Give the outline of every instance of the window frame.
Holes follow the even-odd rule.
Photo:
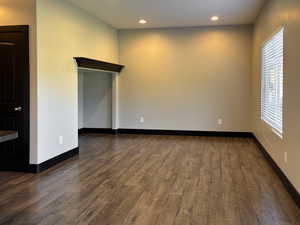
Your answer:
[[[283,139],[284,129],[284,123],[283,116],[284,112],[283,108],[284,104],[284,74],[285,62],[284,64],[285,54],[284,42],[285,38],[285,26],[281,26],[275,30],[261,45],[260,50],[261,58],[260,63],[261,61],[261,76],[260,78],[261,84],[260,111],[260,118],[276,135],[282,139]],[[264,48],[268,42],[269,43],[281,30],[283,35],[282,52],[283,59],[282,60],[282,67],[283,72],[282,77],[282,101],[281,122],[281,131],[279,130],[275,127],[269,121],[265,119],[264,114],[264,96],[265,92],[264,87],[264,82],[265,78],[264,71],[265,66],[264,61]]]

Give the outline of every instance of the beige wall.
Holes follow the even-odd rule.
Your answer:
[[[82,10],[62,0],[39,0],[37,3],[37,39],[38,73],[38,158],[36,163],[40,163],[72,149],[78,146],[78,136],[77,132],[78,124],[78,73],[76,64],[72,57],[78,56],[98,59],[118,63],[118,46],[117,31],[94,17],[89,15]],[[59,136],[63,136],[64,140],[63,145],[59,144]]]
[[[37,99],[36,66],[36,8],[35,4],[36,0],[0,0],[0,26],[15,25],[29,25],[30,51],[30,113],[30,161],[36,161],[37,157]]]
[[[79,119],[78,128],[112,128],[112,81],[113,77],[111,73],[108,73],[100,71],[84,70],[80,70],[79,82],[78,102],[79,110],[78,115]]]
[[[253,60],[254,64],[252,84],[253,96],[253,129],[255,134],[265,147],[277,163],[284,171],[288,177],[300,192],[300,178],[299,174],[300,168],[300,152],[299,148],[300,144],[300,119],[299,121],[300,109],[299,99],[300,93],[300,68],[299,64],[300,54],[300,47],[299,43],[300,37],[300,0],[271,0],[264,8],[255,25],[254,40],[254,49]],[[275,134],[271,130],[260,118],[260,101],[261,61],[261,44],[266,40],[282,25],[285,25],[284,50],[284,95],[283,120],[284,130],[283,139],[281,139]],[[286,151],[288,155],[288,160],[285,164],[284,157]]]
[[[222,27],[211,27],[167,29],[119,30],[120,54],[120,62],[126,66],[119,79],[119,102],[120,128],[126,128],[190,130],[211,131],[250,131],[250,105],[251,100],[250,95],[252,43],[252,26],[226,26]],[[223,118],[223,125],[218,125],[217,120]],[[140,123],[140,116],[145,118],[145,124]]]

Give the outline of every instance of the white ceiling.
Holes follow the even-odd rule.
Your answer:
[[[135,28],[148,28],[171,27],[203,26],[206,25],[225,25],[248,24],[254,21],[265,0],[68,0],[81,8],[98,17],[105,22],[116,28],[122,29]],[[210,21],[210,17],[214,15],[220,16],[220,20],[217,22]],[[142,25],[137,22],[141,19],[146,19],[149,23]]]

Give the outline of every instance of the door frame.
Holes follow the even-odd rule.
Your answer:
[[[22,103],[25,105],[22,105],[23,110],[22,119],[22,124],[24,127],[24,141],[26,145],[27,150],[26,158],[24,158],[24,166],[27,168],[21,168],[22,169],[20,170],[26,171],[29,169],[30,161],[30,67],[29,34],[29,25],[12,25],[10,26],[0,26],[0,34],[9,32],[14,33],[22,33],[24,37],[23,40],[22,46],[25,52],[23,54],[25,57],[23,62],[24,62],[23,68],[24,67],[25,68],[22,74],[23,78],[23,84],[24,86],[22,94]],[[19,170],[20,168],[17,168]]]

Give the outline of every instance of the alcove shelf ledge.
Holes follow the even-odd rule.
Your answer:
[[[120,73],[125,66],[123,65],[116,64],[103,61],[99,60],[82,57],[74,57],[74,58],[76,61],[79,68],[88,69],[100,70],[102,71],[115,72]]]

